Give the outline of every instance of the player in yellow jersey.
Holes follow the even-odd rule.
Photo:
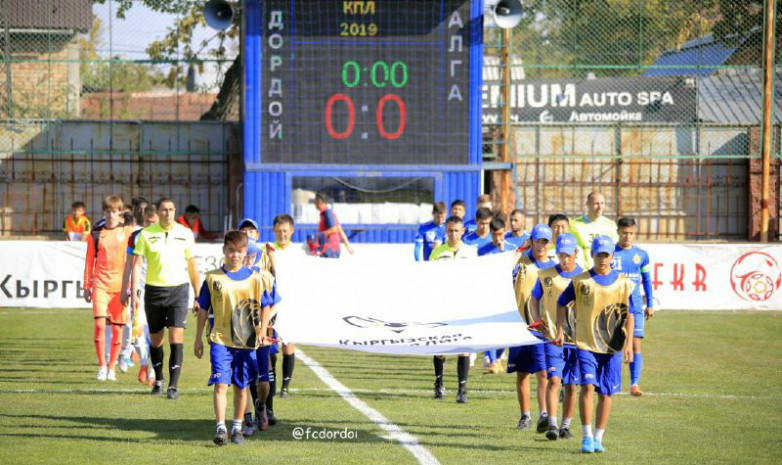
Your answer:
[[[600,235],[607,235],[615,244],[618,240],[618,236],[615,223],[611,220],[603,215],[606,208],[605,196],[601,192],[594,191],[587,195],[586,206],[588,211],[581,216],[575,218],[570,221],[570,232],[575,236],[582,251],[585,267],[588,268],[592,266],[592,254],[590,249],[593,239]]]
[[[549,440],[568,439],[573,437],[569,430],[577,399],[576,386],[581,383],[578,363],[577,352],[571,340],[567,340],[567,347],[560,347],[549,342],[544,345],[547,376],[546,403],[549,421],[546,436]],[[578,250],[576,239],[572,234],[564,233],[556,237],[556,251],[559,264],[554,267],[540,271],[530,299],[530,306],[532,317],[547,340],[552,342],[557,336],[557,299],[570,282],[571,278],[584,270],[575,263]],[[563,416],[562,427],[558,428],[557,415],[560,389],[563,383],[565,387],[565,395],[563,399]]]
[[[621,391],[621,365],[623,356],[626,363],[633,362],[633,315],[628,308],[634,304],[634,282],[611,268],[615,245],[609,236],[596,236],[591,245],[594,264],[593,268],[574,277],[557,300],[557,345],[564,343],[565,317],[568,305],[573,304],[574,325],[575,330],[573,339],[578,349],[579,366],[582,382],[580,398],[580,414],[582,426],[582,453],[605,452],[602,440],[610,415],[613,395]],[[598,395],[594,436],[592,432],[593,400],[595,391]]]
[[[433,250],[430,256],[430,261],[478,258],[477,248],[464,244],[461,240],[464,230],[464,223],[461,217],[451,216],[446,221],[445,228],[446,242]],[[469,373],[470,361],[469,354],[461,354],[458,356],[457,369],[459,384],[457,395],[457,403],[467,403],[466,385]],[[445,361],[445,355],[434,355],[433,360],[435,379],[434,392],[434,399],[444,399],[445,391],[442,379]]]
[[[547,381],[546,375],[545,350],[543,344],[536,344],[509,348],[507,373],[516,373],[516,385],[517,399],[521,413],[517,428],[521,430],[529,430],[531,425],[530,374],[535,374],[538,388],[537,398],[539,409],[539,416],[537,424],[537,433],[544,433],[548,426],[548,414],[545,396]],[[552,237],[552,230],[545,224],[541,223],[534,226],[531,231],[532,246],[528,251],[521,254],[514,270],[514,289],[519,310],[525,323],[530,324],[534,322],[530,313],[529,304],[531,293],[537,279],[539,271],[553,267],[557,264],[548,258],[548,251]],[[533,334],[543,341],[545,340],[540,333],[533,330]]]
[[[164,344],[164,331],[167,327],[171,352],[169,359],[169,387],[166,394],[169,399],[179,398],[178,382],[184,357],[183,344],[189,298],[188,283],[192,285],[196,298],[193,307],[197,308],[201,280],[197,267],[194,251],[194,240],[192,231],[176,222],[176,206],[173,200],[165,198],[158,201],[156,206],[159,218],[159,222],[145,228],[138,234],[134,254],[134,266],[131,279],[131,297],[134,310],[138,310],[138,291],[145,258],[147,264],[146,279],[143,295],[150,335],[150,356],[156,379],[152,392],[153,395],[162,395],[164,382],[163,372]]]
[[[273,281],[268,274],[264,276],[244,266],[248,243],[247,235],[238,231],[229,231],[224,238],[224,265],[207,273],[199,293],[199,305],[194,352],[197,358],[201,358],[204,350],[203,335],[208,312],[213,313],[214,321],[209,333],[211,374],[208,385],[214,385],[213,402],[217,426],[213,441],[218,445],[228,444],[228,432],[225,424],[228,386],[233,385],[234,416],[230,439],[235,444],[243,444],[242,420],[247,398],[247,385],[252,382],[250,375],[252,368],[252,352],[261,345],[267,345],[267,330],[270,324],[271,310],[276,292]]]

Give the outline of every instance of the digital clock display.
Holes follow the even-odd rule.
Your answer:
[[[368,164],[468,164],[470,138],[470,40],[480,22],[471,21],[470,0],[359,1],[315,0],[309,1],[262,1],[261,114],[261,163]]]

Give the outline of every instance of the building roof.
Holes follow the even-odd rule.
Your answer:
[[[67,29],[87,31],[91,28],[93,19],[92,14],[92,0],[7,0],[8,10],[8,18],[11,29],[18,30],[30,29],[41,30],[50,30]]]
[[[740,124],[758,124],[762,121],[763,71],[754,67],[750,69],[722,69],[708,77],[698,79],[698,116],[701,121]],[[772,114],[775,124],[782,124],[782,68],[777,68],[774,80],[775,84],[772,99]]]

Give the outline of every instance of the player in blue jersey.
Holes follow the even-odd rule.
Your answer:
[[[491,242],[482,246],[478,250],[478,255],[480,256],[513,251],[516,247],[508,243],[505,238],[505,221],[499,217],[494,217],[490,223],[490,230]],[[501,357],[504,349],[488,350],[484,354],[489,372],[494,374],[501,373],[503,369],[501,361]]]
[[[536,344],[510,348],[509,352],[507,369],[508,373],[516,372],[516,380],[517,398],[521,413],[517,428],[521,430],[527,430],[531,429],[530,374],[535,373],[538,385],[538,392],[537,399],[540,412],[537,427],[538,433],[545,433],[548,427],[548,412],[546,406],[545,392],[547,384],[545,356],[545,350],[543,344]],[[525,323],[530,324],[534,322],[530,313],[529,304],[532,290],[537,280],[539,272],[548,268],[554,267],[556,263],[548,258],[548,251],[552,237],[552,230],[546,224],[539,224],[532,227],[531,235],[532,245],[529,251],[521,254],[514,271],[514,287],[518,308]],[[544,340],[542,334],[533,331],[533,334]]]
[[[629,308],[634,317],[633,360],[629,365],[631,380],[630,393],[634,396],[641,396],[643,392],[640,387],[640,381],[643,363],[643,356],[641,348],[644,332],[645,320],[651,318],[654,314],[653,288],[650,273],[650,262],[647,252],[633,244],[637,229],[635,218],[623,217],[617,221],[619,240],[616,246],[612,263],[612,268],[629,278],[636,286],[634,292],[636,305]],[[646,306],[645,311],[640,304],[642,302],[639,283],[643,288],[646,300]]]
[[[487,194],[482,194],[477,198],[476,207],[476,212],[482,208],[487,208],[491,213],[492,209],[492,205],[491,196]],[[478,226],[477,225],[478,221],[476,214],[476,218],[465,220],[464,227],[465,225],[465,237],[476,230]]]
[[[201,358],[204,351],[203,336],[208,313],[212,313],[214,318],[208,334],[211,369],[209,385],[214,385],[213,403],[217,425],[213,441],[218,445],[226,445],[229,439],[225,423],[228,386],[233,385],[234,401],[234,416],[230,439],[232,443],[243,444],[242,424],[247,392],[245,388],[251,381],[252,352],[258,347],[267,344],[267,330],[270,324],[272,307],[278,298],[273,280],[254,272],[244,266],[248,243],[247,235],[238,231],[230,231],[224,237],[224,265],[207,273],[197,299],[199,304],[194,353],[197,358]]]
[[[522,211],[518,209],[514,209],[509,216],[509,223],[510,227],[505,236],[505,241],[515,248],[522,247],[525,241],[529,241],[530,235],[525,231],[526,221],[525,216]]]
[[[577,400],[577,387],[581,381],[576,349],[571,338],[566,341],[567,347],[556,346],[552,343],[557,337],[557,299],[570,282],[571,278],[584,270],[575,263],[578,247],[576,239],[572,234],[564,233],[556,237],[556,252],[559,264],[552,268],[540,271],[530,301],[531,314],[541,332],[549,342],[544,345],[548,377],[547,381],[546,402],[549,419],[548,430],[545,435],[549,440],[566,439],[572,438],[570,427]],[[561,429],[558,425],[557,416],[560,388],[564,383],[565,393],[563,400],[563,419]]]
[[[492,239],[490,232],[490,224],[493,217],[492,210],[482,207],[477,210],[475,219],[476,223],[476,229],[472,232],[465,234],[462,240],[465,244],[473,246],[479,249],[483,246],[491,243]]]
[[[414,253],[414,257],[416,261],[428,261],[433,249],[445,242],[445,230],[446,206],[444,202],[438,202],[433,205],[432,214],[433,219],[419,227],[415,238]]]
[[[565,339],[565,318],[568,306],[572,304],[573,325],[573,339],[578,349],[578,357],[581,380],[579,407],[582,427],[582,440],[581,451],[585,453],[604,452],[602,440],[611,412],[613,395],[621,391],[621,368],[622,358],[626,363],[632,362],[633,314],[627,310],[633,306],[635,286],[630,279],[611,269],[611,263],[616,245],[609,236],[599,235],[590,244],[594,266],[589,270],[574,276],[557,301],[557,337],[554,344],[561,345]],[[595,419],[594,437],[592,432],[593,400],[595,392],[598,397]]]

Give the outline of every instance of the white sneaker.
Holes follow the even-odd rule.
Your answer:
[[[108,373],[107,367],[103,366],[101,366],[97,374],[96,379],[99,381],[106,381]]]
[[[119,369],[122,373],[126,373],[128,370],[129,365],[128,364],[125,358],[121,357],[118,365]]]
[[[115,370],[108,370],[107,376],[103,379],[106,379],[110,381],[116,381],[117,379]]]

